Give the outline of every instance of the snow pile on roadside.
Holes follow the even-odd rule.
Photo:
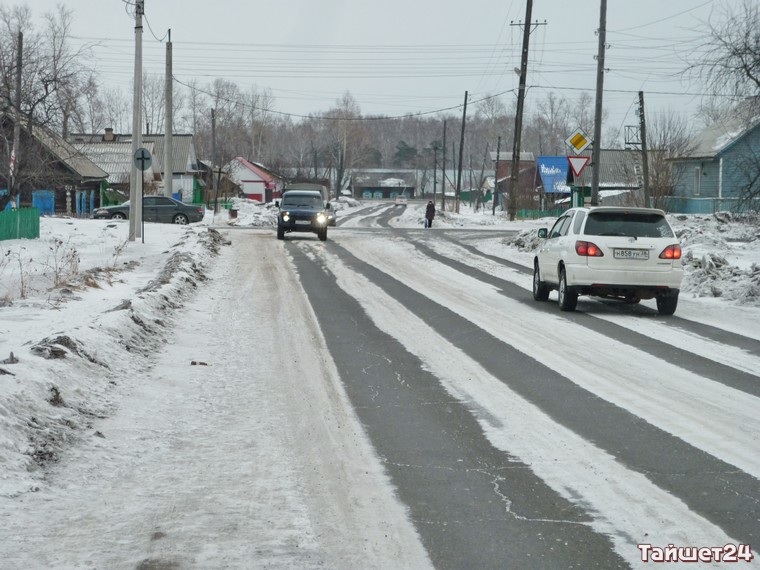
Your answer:
[[[437,210],[434,222],[434,228],[436,224],[451,227],[469,227],[502,225],[508,222],[508,213],[503,211],[497,211],[494,215],[490,208],[482,207],[476,211],[472,209],[469,205],[460,204],[460,215],[454,212]],[[420,222],[421,224],[424,217],[424,208],[421,212]]]
[[[263,204],[257,201],[243,198],[233,198],[231,208],[237,212],[237,216],[234,218],[227,214],[227,224],[232,226],[273,227],[277,222],[277,208],[274,203]]]
[[[69,326],[59,330],[53,330],[44,338],[11,338],[5,340],[14,350],[0,361],[0,463],[3,467],[0,483],[0,495],[12,496],[38,488],[43,471],[38,468],[47,462],[56,460],[63,449],[92,426],[92,419],[106,416],[119,403],[114,391],[116,384],[124,384],[130,389],[139,388],[141,369],[147,365],[147,359],[165,340],[174,313],[206,277],[207,265],[218,253],[226,239],[213,229],[193,228],[183,234],[179,243],[154,255],[164,264],[153,280],[136,291],[124,286],[121,281],[124,273],[137,270],[139,261],[102,271],[95,268],[71,278],[58,291],[71,291],[55,305],[24,300],[9,303],[6,315],[15,319],[13,310],[33,306],[30,320],[42,320],[42,325],[33,330],[47,330],[45,312],[55,310],[54,315]],[[87,298],[111,288],[122,297],[121,303],[94,312],[92,318],[83,318],[90,310]]]
[[[740,305],[760,306],[760,264],[754,263],[746,270],[730,264],[722,255],[707,252],[700,257],[695,257],[692,251],[687,251],[683,258],[685,273],[682,291],[690,293],[698,297],[719,297],[735,302]]]

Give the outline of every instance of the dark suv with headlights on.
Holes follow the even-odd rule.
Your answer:
[[[279,211],[277,221],[277,239],[284,239],[285,234],[291,232],[307,232],[316,233],[320,241],[325,241],[327,237],[328,213],[331,209],[329,202],[325,204],[322,195],[319,191],[291,190],[284,193],[279,204]]]

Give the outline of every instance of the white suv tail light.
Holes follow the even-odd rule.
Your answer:
[[[671,260],[674,259],[681,259],[682,251],[680,245],[670,245],[661,252],[658,258]]]
[[[591,242],[585,241],[576,241],[575,246],[575,250],[577,255],[581,256],[594,257],[603,257],[604,255],[600,248],[595,244]]]

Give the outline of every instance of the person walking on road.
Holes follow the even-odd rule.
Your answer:
[[[435,206],[432,200],[427,203],[425,215],[425,228],[432,228],[433,220],[435,216]]]

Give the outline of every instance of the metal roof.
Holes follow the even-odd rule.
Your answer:
[[[513,156],[513,152],[510,150],[503,149],[498,152],[498,158],[499,162],[512,161]],[[533,153],[528,151],[520,151],[520,162],[535,162],[535,157]],[[497,152],[493,151],[489,152],[492,163],[497,160]]]
[[[748,119],[746,115],[736,114],[705,128],[694,139],[695,148],[685,158],[712,158],[721,153],[738,140],[755,128],[760,127],[760,115]]]
[[[200,170],[194,147],[192,134],[172,134],[172,174],[184,174],[190,172],[196,172]],[[165,134],[142,134],[142,146],[150,150],[153,158],[153,172],[164,172],[164,148]],[[102,134],[74,133],[67,138],[73,143],[92,145],[122,143],[132,144],[132,134],[112,134],[113,140],[107,140],[106,135]],[[149,143],[153,144],[152,148],[147,147]]]
[[[116,184],[129,183],[133,159],[131,145],[131,141],[119,142],[102,142],[77,143],[73,145],[81,154],[87,157],[99,167],[108,174],[109,182]],[[152,180],[155,170],[152,165],[145,173],[145,179]],[[154,146],[151,142],[143,144],[154,155]]]
[[[372,169],[368,170],[355,170],[352,174],[352,186],[357,187],[415,187],[417,184],[416,175],[416,171],[384,169]]]
[[[189,134],[172,134],[172,174],[182,174],[190,172],[196,172],[200,170],[196,156],[193,141],[193,135]],[[164,172],[164,157],[165,135],[162,134],[158,135],[142,135],[142,143],[151,142],[155,145],[154,162],[156,171]]]
[[[107,178],[108,174],[85,156],[80,153],[76,148],[60,136],[44,127],[33,123],[30,128],[28,118],[22,117],[21,120],[26,130],[31,132],[32,136],[56,158],[83,181],[90,180],[101,180]],[[13,120],[12,114],[5,113],[6,117]]]

